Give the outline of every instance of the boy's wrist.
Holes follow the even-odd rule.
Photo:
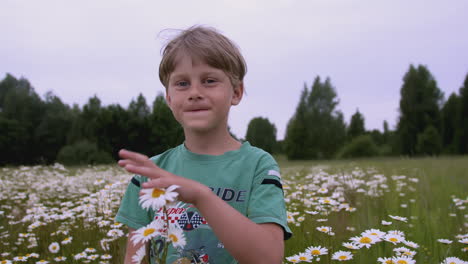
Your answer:
[[[208,187],[202,184],[200,184],[201,186],[198,192],[198,196],[195,200],[194,202],[194,206],[198,208],[199,206],[200,205],[209,200],[212,195],[214,195],[211,189]]]

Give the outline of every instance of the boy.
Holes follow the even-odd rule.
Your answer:
[[[270,155],[262,150],[251,146],[248,142],[240,143],[229,134],[227,124],[230,107],[240,102],[244,93],[243,79],[246,72],[245,62],[237,47],[227,38],[213,29],[204,27],[192,27],[182,32],[165,46],[159,72],[160,79],[166,89],[166,101],[176,119],[183,127],[185,138],[184,143],[150,159],[143,155],[125,150],[119,152],[121,159],[118,164],[136,175],[129,185],[115,220],[128,225],[130,230],[126,253],[125,263],[131,263],[131,259],[141,244],[134,245],[131,241],[133,231],[150,223],[153,219],[158,217],[158,212],[147,212],[138,205],[138,195],[141,188],[166,188],[172,185],[178,185],[179,200],[187,204],[183,209],[169,213],[185,231],[187,243],[183,249],[176,250],[171,247],[166,263],[253,263],[282,263],[284,251],[284,240],[292,236],[286,221],[286,213],[278,165]]]

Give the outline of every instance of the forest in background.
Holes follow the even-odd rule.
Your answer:
[[[365,116],[357,110],[347,123],[338,107],[339,98],[330,78],[322,80],[318,75],[310,87],[305,83],[294,114],[287,124],[286,135],[283,141],[276,141],[276,126],[266,117],[255,117],[249,122],[246,134],[242,139],[273,154],[285,154],[290,160],[305,159],[324,159],[390,156],[463,155],[468,153],[468,73],[458,93],[452,93],[446,98],[438,86],[436,80],[427,67],[411,65],[404,76],[400,92],[399,119],[395,130],[389,129],[387,121],[383,121],[382,130],[365,130]],[[151,156],[184,142],[183,130],[174,118],[162,94],[158,94],[150,106],[145,99],[140,93],[126,108],[116,104],[104,106],[97,96],[92,96],[84,106],[68,105],[50,91],[40,98],[29,81],[25,77],[17,78],[8,73],[0,83],[0,160],[0,165],[49,164],[57,162],[69,165],[111,163],[117,159],[117,151],[124,147]]]

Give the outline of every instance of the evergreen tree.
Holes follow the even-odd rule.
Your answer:
[[[43,162],[50,163],[48,164],[55,162],[59,150],[66,144],[67,136],[72,124],[72,118],[70,108],[61,101],[60,98],[55,95],[51,92],[48,92],[45,96],[45,111],[39,125],[35,129],[34,134],[37,148],[41,149],[40,158]]]
[[[460,89],[460,96],[459,129],[459,133],[457,137],[458,138],[459,148],[459,153],[462,154],[468,154],[468,74],[467,74],[463,85]]]
[[[364,134],[365,132],[365,121],[363,115],[358,111],[360,110],[356,110],[356,113],[352,115],[350,123],[347,132],[348,140],[352,140],[354,138]]]
[[[150,142],[151,130],[149,122],[149,118],[150,110],[143,95],[140,93],[136,100],[132,100],[129,105],[128,110],[129,116],[128,143],[128,148],[134,151],[146,154],[147,155],[151,155],[151,147],[149,143]]]
[[[306,119],[307,111],[307,100],[309,92],[307,87],[305,83],[302,91],[300,96],[300,100],[295,112],[294,116],[288,122],[286,134],[284,142],[285,148],[285,153],[289,159],[304,159],[306,155],[304,144],[306,140],[307,136],[307,117]]]
[[[166,103],[164,95],[158,94],[153,103],[153,109],[151,114],[149,118],[150,122],[151,134],[150,141],[151,150],[152,154],[158,154],[163,152],[168,149],[176,146],[182,143],[184,139],[183,129],[173,116],[172,112]]]
[[[257,117],[249,121],[247,132],[245,138],[248,141],[254,146],[258,147],[272,154],[276,144],[276,129],[275,125],[271,123],[267,118]]]
[[[398,132],[400,140],[400,146],[402,154],[408,155],[425,154],[417,151],[425,148],[417,148],[418,141],[418,137],[425,132],[428,127],[433,126],[439,136],[441,131],[439,106],[443,97],[442,93],[438,87],[436,82],[432,75],[426,67],[421,65],[415,68],[412,64],[402,80],[404,81],[401,89],[400,112],[398,127]]]
[[[342,112],[335,110],[339,102],[334,88],[331,84],[329,77],[323,83],[318,76],[314,81],[310,92],[308,92],[306,86],[302,92],[300,101],[295,114],[288,124],[287,134],[285,140],[287,157],[291,159],[332,158],[344,142],[346,133],[346,127],[344,122]]]
[[[444,148],[446,153],[455,154],[458,152],[457,134],[459,134],[459,125],[458,123],[460,118],[459,113],[460,105],[458,96],[454,93],[452,93],[449,98],[444,105],[441,111],[442,123],[442,144]]]

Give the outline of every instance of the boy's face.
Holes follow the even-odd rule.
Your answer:
[[[166,100],[176,119],[186,130],[196,132],[209,132],[218,129],[225,129],[227,126],[228,115],[231,105],[237,105],[241,100],[243,93],[243,88],[242,83],[236,87],[232,86],[230,79],[222,70],[212,67],[200,61],[194,61],[190,56],[184,55],[179,58],[174,70],[170,75],[166,96]]]

